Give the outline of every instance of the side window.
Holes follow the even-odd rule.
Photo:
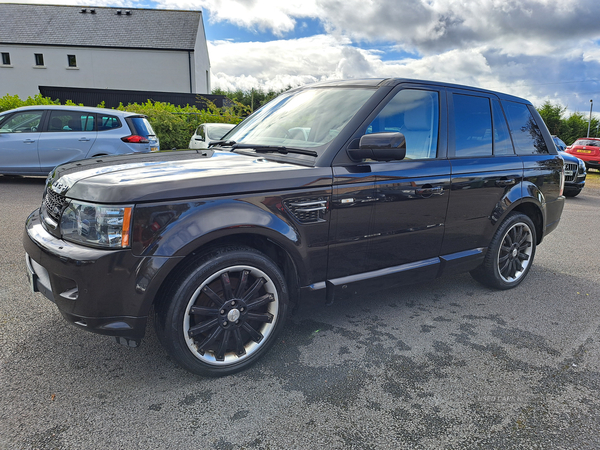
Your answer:
[[[533,116],[525,104],[508,101],[504,101],[503,104],[508,120],[510,131],[517,154],[521,155],[542,154],[549,153],[547,148],[542,134]]]
[[[383,109],[367,128],[366,134],[384,132],[402,132],[406,139],[406,159],[420,159],[435,158],[437,153],[439,122],[439,97],[438,92],[422,90],[407,89],[399,91],[395,96]]]
[[[203,126],[199,126],[197,130],[197,135],[201,137],[204,141],[205,139],[205,135],[204,128]]]
[[[499,100],[492,100],[494,132],[494,155],[514,155],[514,150],[504,115]]]
[[[39,126],[43,113],[42,111],[28,111],[14,114],[0,124],[0,133],[13,133],[34,132],[38,131]]]
[[[455,129],[455,157],[462,157],[485,156],[492,156],[493,152],[492,121],[490,106],[490,100],[486,97],[482,97],[458,94],[453,94]]]
[[[103,131],[122,127],[121,126],[121,123],[118,118],[114,116],[101,115],[99,113],[97,123],[98,121],[98,131]]]
[[[50,112],[50,117],[48,125],[48,131],[53,132],[89,131],[94,131],[94,118],[92,114],[83,112],[69,111],[54,110]]]

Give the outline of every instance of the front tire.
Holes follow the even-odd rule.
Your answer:
[[[273,261],[263,254],[251,248],[230,247],[213,251],[203,256],[183,273],[156,308],[156,329],[160,340],[170,355],[184,368],[194,373],[206,376],[221,376],[231,374],[245,369],[264,355],[273,344],[284,325],[288,310],[288,294],[283,274]]]
[[[530,269],[535,255],[536,245],[536,233],[534,224],[528,216],[518,212],[511,212],[497,230],[489,246],[483,264],[470,272],[474,279],[487,286],[502,290],[514,288],[523,281]]]

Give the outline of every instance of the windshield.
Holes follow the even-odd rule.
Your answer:
[[[220,124],[216,125],[208,125],[206,128],[207,136],[209,140],[220,140],[227,132],[231,130],[235,125],[227,124]]]
[[[226,139],[242,145],[271,146],[278,146],[299,149],[311,149],[320,154],[325,150],[327,144],[335,138],[343,128],[375,91],[374,89],[358,88],[345,88],[333,87],[307,89],[281,95],[257,111],[243,122],[232,132],[226,135]]]

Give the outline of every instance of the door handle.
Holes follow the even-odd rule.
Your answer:
[[[83,142],[90,141],[90,139],[85,137],[83,137],[78,140],[80,141],[85,141]]]
[[[23,142],[27,144],[30,144],[35,142],[35,140],[29,139],[25,139]]]
[[[498,179],[500,180],[496,180],[495,184],[499,187],[505,187],[513,185],[516,183],[515,179]]]
[[[415,193],[420,196],[429,197],[433,195],[443,195],[443,187],[441,186],[437,186],[435,187],[425,187],[418,189],[415,190]]]

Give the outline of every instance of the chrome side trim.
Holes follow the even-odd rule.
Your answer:
[[[361,273],[344,277],[328,280],[333,286],[337,286],[370,279],[394,274],[407,271],[439,264],[441,259],[438,257],[420,261],[387,268],[374,271]]]
[[[309,290],[314,291],[324,289],[326,288],[326,282],[322,281],[324,282],[320,282],[309,285],[308,288]]]

